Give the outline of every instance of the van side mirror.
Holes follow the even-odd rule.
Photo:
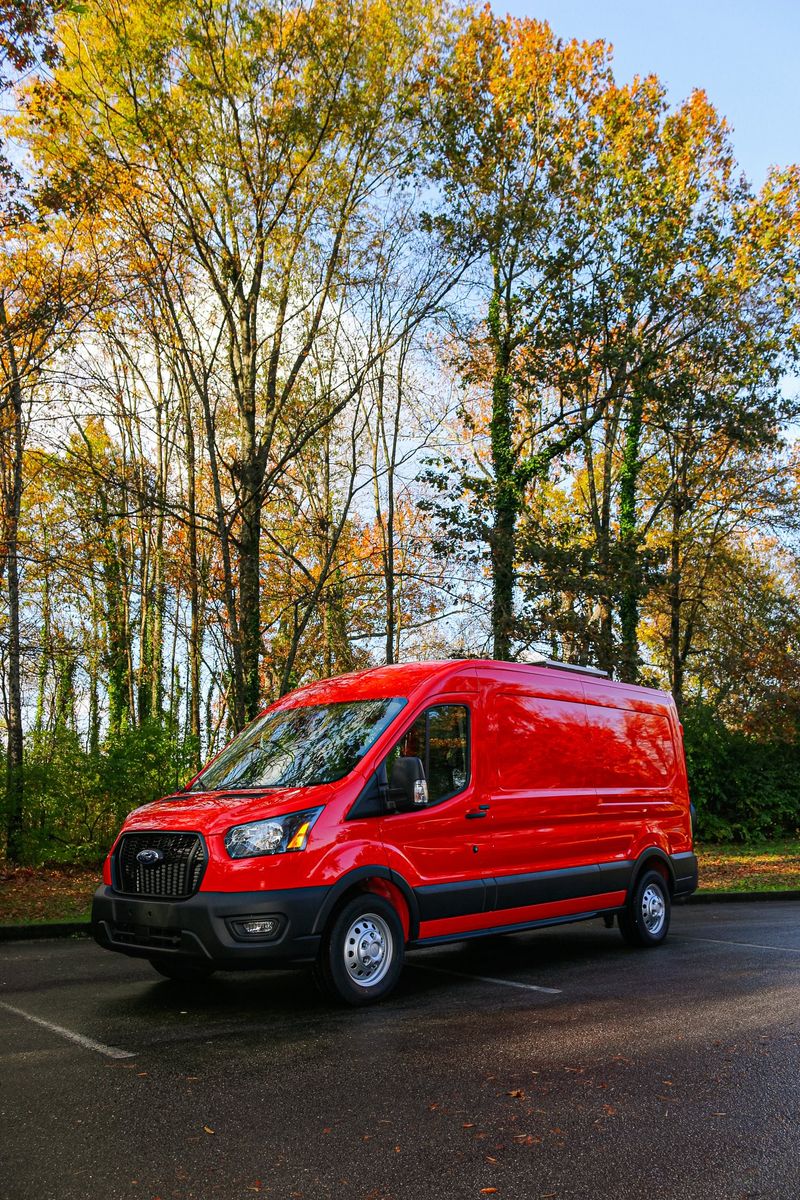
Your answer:
[[[389,781],[389,799],[395,803],[397,811],[408,812],[425,806],[428,802],[428,790],[422,761],[416,757],[399,757],[393,762],[391,777]]]

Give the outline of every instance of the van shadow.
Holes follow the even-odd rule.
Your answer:
[[[411,951],[395,992],[379,1005],[360,1009],[332,1005],[318,990],[309,967],[230,973],[222,972],[201,983],[184,984],[149,976],[150,965],[139,962],[128,993],[101,1002],[106,1017],[140,1018],[146,1025],[162,1027],[177,1016],[231,1032],[274,1020],[295,1030],[324,1021],[365,1023],[463,1017],[467,1019],[477,1010],[529,1008],[534,997],[538,1008],[576,1006],[625,994],[630,1000],[640,995],[654,1013],[663,1003],[674,1009],[677,1001],[689,1010],[718,992],[728,999],[745,999],[764,990],[763,974],[743,968],[734,951],[718,950],[716,976],[709,975],[707,952],[697,945],[669,941],[654,951],[633,950],[623,943],[617,930],[607,930],[599,924],[490,936],[436,948]],[[560,994],[538,993],[537,988],[560,989]],[[494,989],[487,1002],[486,989]],[[496,986],[502,980],[513,986]]]

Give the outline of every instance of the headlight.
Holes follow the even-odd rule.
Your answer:
[[[235,859],[268,855],[303,850],[306,845],[309,832],[323,809],[315,808],[233,827],[225,833],[224,842],[228,854]]]

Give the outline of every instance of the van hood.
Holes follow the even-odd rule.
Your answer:
[[[190,830],[208,834],[222,834],[233,825],[324,805],[334,796],[334,789],[330,784],[285,789],[239,792],[180,792],[137,808],[126,819],[123,830]]]

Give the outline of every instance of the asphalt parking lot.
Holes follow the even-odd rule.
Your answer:
[[[85,939],[4,944],[0,953],[0,1193],[6,1200],[272,1197],[281,1200],[466,1200],[484,1195],[509,1200],[675,1197],[681,1200],[799,1200],[800,1188],[800,903],[775,902],[688,907],[675,910],[669,941],[656,951],[632,951],[598,921],[411,954],[398,992],[380,1007],[361,1011],[331,1009],[318,997],[307,972],[222,975],[192,988],[158,980],[147,963],[103,952]]]

